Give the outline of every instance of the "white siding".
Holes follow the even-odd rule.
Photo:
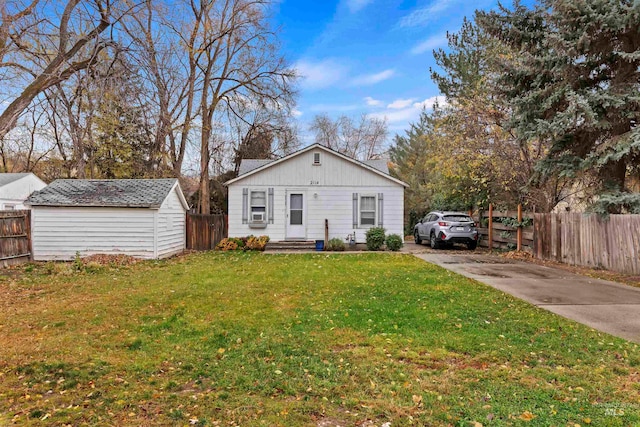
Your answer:
[[[271,167],[240,180],[231,186],[239,185],[247,187],[268,185],[275,187],[281,186],[324,187],[360,186],[375,187],[396,187],[400,185],[387,178],[326,151],[322,150],[311,150],[300,154]],[[313,152],[320,152],[321,165],[313,165]]]
[[[164,201],[157,213],[158,224],[157,225],[157,240],[158,258],[164,258],[181,252],[185,249],[186,239],[185,209],[182,204],[175,188],[174,188]]]
[[[72,260],[78,251],[81,256],[96,254],[122,254],[149,259],[154,258],[154,214],[157,210],[128,208],[51,207],[36,206],[32,207],[32,243],[34,260]]]
[[[345,239],[347,235],[356,232],[357,242],[362,244],[365,240],[366,227],[353,229],[353,193],[364,194],[374,194],[383,193],[383,227],[390,233],[403,234],[403,200],[404,190],[402,186],[385,179],[389,185],[385,186],[289,186],[259,185],[247,186],[242,180],[229,186],[229,236],[234,237],[250,235],[269,235],[272,240],[277,241],[285,240],[286,227],[286,190],[302,190],[306,193],[307,209],[305,213],[307,234],[306,240],[324,239],[324,220],[327,219],[329,224],[329,238],[338,238]],[[242,188],[256,189],[274,187],[274,222],[263,229],[250,228],[248,224],[242,224]]]
[[[4,186],[0,187],[0,210],[5,208],[5,204],[14,205],[14,209],[30,209],[22,203],[35,191],[43,189],[47,185],[34,174],[30,174],[20,179],[10,183]]]

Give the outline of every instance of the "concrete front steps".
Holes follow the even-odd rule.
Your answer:
[[[271,241],[266,244],[265,250],[266,252],[281,251],[315,251],[315,241]]]

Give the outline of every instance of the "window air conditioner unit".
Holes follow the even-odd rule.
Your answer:
[[[251,222],[254,223],[264,223],[265,221],[265,213],[263,212],[253,212],[251,216]]]

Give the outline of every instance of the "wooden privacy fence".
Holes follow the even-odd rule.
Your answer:
[[[228,228],[226,215],[210,215],[186,213],[186,245],[187,249],[200,250],[200,251],[213,249],[223,238],[227,237]]]
[[[572,213],[523,213],[520,206],[517,211],[494,211],[491,205],[487,211],[479,211],[475,218],[480,224],[478,230],[480,234],[479,245],[493,249],[524,250],[533,254],[535,258],[594,268],[601,268],[627,274],[640,274],[640,215],[610,215],[606,220],[594,214]]]
[[[10,211],[0,211],[0,256],[1,266],[5,267],[11,265],[27,262],[31,259],[31,241],[30,214],[30,210],[12,210]]]
[[[541,259],[547,259],[570,264],[610,270],[630,274],[640,274],[640,215],[610,215],[608,219],[603,219],[595,215],[588,215],[577,213],[561,213],[557,214],[534,214],[534,257]]]

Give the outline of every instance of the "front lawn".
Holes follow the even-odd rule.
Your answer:
[[[638,345],[597,332],[534,307],[478,283],[403,254],[318,254],[200,253],[168,261],[146,262],[123,268],[94,268],[78,273],[56,265],[41,266],[17,276],[4,276],[0,281],[0,424],[67,425],[186,425],[379,426],[420,425],[447,426],[575,426],[635,426],[640,424],[640,351]]]

